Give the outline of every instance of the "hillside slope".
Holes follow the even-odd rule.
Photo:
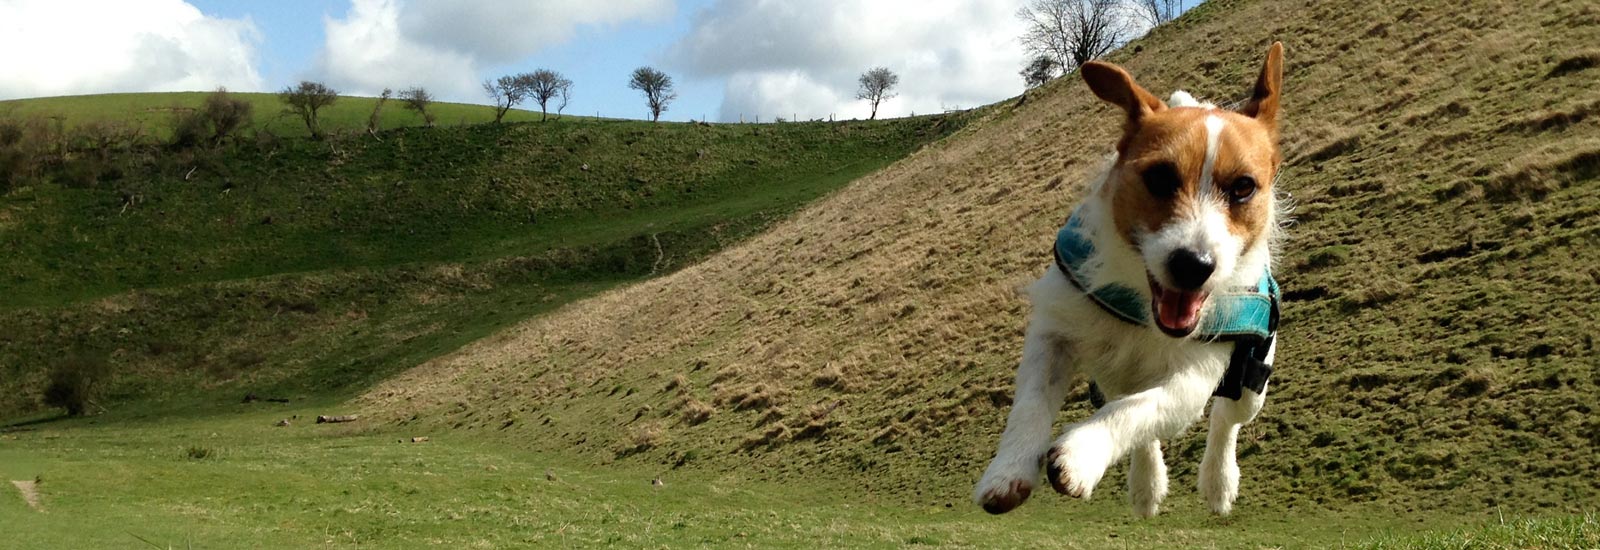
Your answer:
[[[1600,7],[1574,2],[1316,2],[1213,0],[1112,56],[1158,94],[1180,87],[1223,103],[1244,95],[1268,43],[1280,39],[1287,46],[1283,188],[1299,206],[1279,270],[1288,295],[1277,377],[1266,412],[1242,436],[1243,507],[1312,507],[1371,501],[1398,510],[1592,510],[1600,490],[1600,418],[1592,409],[1600,378],[1591,307],[1600,301],[1600,96],[1592,84],[1600,74]],[[359,401],[366,410],[408,426],[487,431],[540,448],[670,467],[734,469],[774,480],[844,474],[876,494],[930,503],[962,502],[992,451],[1006,412],[1027,307],[1015,290],[1045,269],[1054,232],[1109,148],[1119,120],[1074,78],[1065,78],[815,205],[759,237],[670,276],[606,293],[489,338],[384,383]],[[1172,443],[1169,458],[1180,497],[1191,486],[1203,439],[1192,434]],[[1089,412],[1081,387],[1071,396],[1065,419]]]
[[[39,304],[130,289],[344,267],[495,257],[561,246],[587,245],[584,234],[599,232],[615,237],[685,229],[719,217],[705,208],[755,209],[814,197],[959,127],[961,117],[938,116],[866,123],[702,126],[631,121],[579,121],[407,129],[326,141],[286,139],[244,144],[216,153],[123,154],[96,165],[101,176],[77,177],[71,164],[48,183],[23,187],[0,195],[0,242],[13,252],[0,258],[0,283],[15,291],[0,297],[0,306]]]
[[[107,365],[100,405],[115,409],[136,401],[167,400],[170,408],[238,401],[247,392],[282,398],[340,399],[371,383],[493,331],[603,288],[676,270],[780,220],[795,209],[960,127],[969,115],[954,114],[870,122],[703,125],[569,119],[537,123],[406,129],[318,141],[291,138],[225,146],[215,151],[176,151],[144,144],[100,158],[74,151],[14,188],[0,192],[0,364],[0,420],[45,410],[39,398],[52,372],[76,361]],[[101,166],[87,178],[73,167]]]

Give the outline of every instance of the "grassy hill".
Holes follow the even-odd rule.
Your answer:
[[[196,109],[210,92],[167,92],[163,93],[126,93],[52,97],[0,101],[0,117],[39,117],[59,121],[68,128],[90,123],[119,123],[140,128],[148,135],[159,139],[170,135],[178,113]],[[253,119],[256,127],[284,137],[306,137],[308,133],[304,125],[295,115],[287,113],[275,94],[230,92],[233,97],[247,100],[252,106]],[[368,119],[377,100],[369,97],[344,96],[318,114],[325,132],[364,133]],[[430,107],[439,126],[460,126],[493,121],[494,108],[482,105],[439,102]],[[401,101],[391,100],[384,104],[381,120],[383,129],[424,126],[423,116],[402,107]],[[505,115],[504,122],[540,121],[540,112],[514,108]]]
[[[569,119],[540,123],[402,129],[321,141],[293,138],[234,146],[215,152],[124,153],[100,178],[46,177],[0,196],[0,286],[0,389],[0,416],[33,411],[52,365],[79,355],[114,366],[108,404],[156,397],[182,403],[250,392],[302,396],[352,390],[558,304],[618,283],[670,272],[757,231],[795,208],[961,127],[963,115],[863,123],[755,125],[703,125]]]
[[[16,254],[0,259],[0,281],[17,288],[0,318],[0,417],[20,421],[0,430],[0,479],[35,481],[42,504],[0,497],[0,529],[27,546],[214,545],[424,546],[1151,547],[1590,548],[1600,541],[1596,396],[1600,380],[1590,309],[1600,301],[1600,126],[1592,83],[1600,68],[1600,8],[1574,3],[1211,0],[1113,56],[1150,88],[1227,102],[1244,94],[1270,41],[1287,44],[1283,188],[1298,205],[1278,273],[1287,293],[1283,340],[1268,409],[1241,436],[1242,495],[1233,517],[1209,517],[1192,488],[1204,436],[1190,434],[1167,444],[1174,487],[1166,514],[1148,522],[1128,517],[1118,467],[1089,504],[1040,493],[1017,513],[988,518],[966,500],[1003,426],[1027,307],[1015,291],[1047,266],[1051,238],[1116,136],[1119,117],[1069,77],[961,120],[922,119],[863,125],[689,126],[622,123],[400,130],[376,140],[295,143],[206,164],[153,167],[150,175],[83,189],[39,184],[0,201],[0,236]],[[106,415],[47,423],[23,415],[46,367],[71,350],[106,354],[120,370]],[[357,423],[314,425],[314,414],[362,413]],[[1079,387],[1062,420],[1089,414]],[[292,402],[237,402],[245,392]]]
[[[1153,90],[1184,89],[1225,102],[1245,94],[1267,44],[1280,39],[1287,45],[1285,163],[1281,186],[1299,206],[1281,264],[1286,325],[1271,402],[1242,438],[1243,509],[1288,511],[1353,506],[1393,513],[1583,512],[1600,503],[1600,417],[1591,409],[1600,384],[1591,309],[1600,299],[1600,163],[1600,127],[1594,116],[1599,9],[1579,4],[1303,2],[1211,1],[1114,56]],[[1112,142],[1119,121],[1071,77],[994,111],[959,135],[864,179],[747,242],[673,275],[607,292],[495,336],[385,382],[358,403],[408,430],[487,429],[537,449],[578,454],[593,461],[744,472],[760,479],[847,478],[863,492],[920,506],[963,505],[1003,426],[1026,308],[1014,290],[1048,265],[1050,239]],[[1204,436],[1191,435],[1169,443],[1178,502],[1189,501]],[[1065,419],[1089,413],[1081,387],[1071,398]]]

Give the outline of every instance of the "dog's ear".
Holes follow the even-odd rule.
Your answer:
[[[1240,110],[1241,114],[1255,118],[1275,133],[1280,105],[1283,65],[1283,47],[1281,42],[1274,42],[1269,49],[1267,56],[1250,98]]]
[[[1136,132],[1142,119],[1149,115],[1166,109],[1167,105],[1159,99],[1137,84],[1129,73],[1117,65],[1098,61],[1091,61],[1080,67],[1080,74],[1096,96],[1105,101],[1123,109],[1127,116],[1124,129],[1124,137],[1118,146],[1119,151],[1123,149],[1129,137]]]

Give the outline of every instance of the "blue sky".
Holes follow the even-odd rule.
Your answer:
[[[542,68],[558,70],[576,83],[569,112],[641,119],[648,115],[638,92],[625,87],[631,70],[645,64],[673,75],[679,95],[663,119],[770,120],[775,116],[807,118],[865,118],[867,103],[854,98],[857,74],[884,65],[902,76],[897,94],[882,106],[883,117],[976,106],[1012,97],[1024,89],[1018,71],[1027,59],[1017,39],[1023,28],[1015,13],[1025,0],[291,0],[264,2],[213,0],[0,0],[0,51],[29,53],[0,56],[0,99],[93,93],[194,90],[273,91],[303,79],[323,81],[350,95],[375,95],[382,89],[424,86],[445,101],[486,102],[478,86],[484,79]]]
[[[574,39],[539,51],[518,62],[490,66],[484,77],[549,68],[561,72],[578,84],[568,112],[635,118],[648,116],[638,92],[626,87],[630,70],[639,65],[660,64],[661,53],[688,31],[694,13],[711,6],[711,0],[678,0],[674,16],[668,21],[634,21],[616,25],[579,25]],[[350,9],[349,0],[287,0],[268,2],[244,2],[224,0],[190,0],[204,14],[233,19],[250,18],[261,35],[259,69],[266,84],[275,89],[304,78],[316,78],[309,71],[325,40],[324,17],[344,17]],[[674,78],[680,97],[670,108],[668,118],[679,120],[715,116],[722,97],[722,81],[715,79],[678,77]],[[484,102],[475,96],[451,98],[460,101]],[[396,89],[407,84],[397,82]]]

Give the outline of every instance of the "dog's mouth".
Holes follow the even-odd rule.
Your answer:
[[[1197,328],[1203,304],[1210,294],[1202,291],[1188,291],[1165,288],[1152,277],[1148,277],[1152,295],[1152,308],[1157,327],[1167,335],[1177,338],[1186,337]]]

